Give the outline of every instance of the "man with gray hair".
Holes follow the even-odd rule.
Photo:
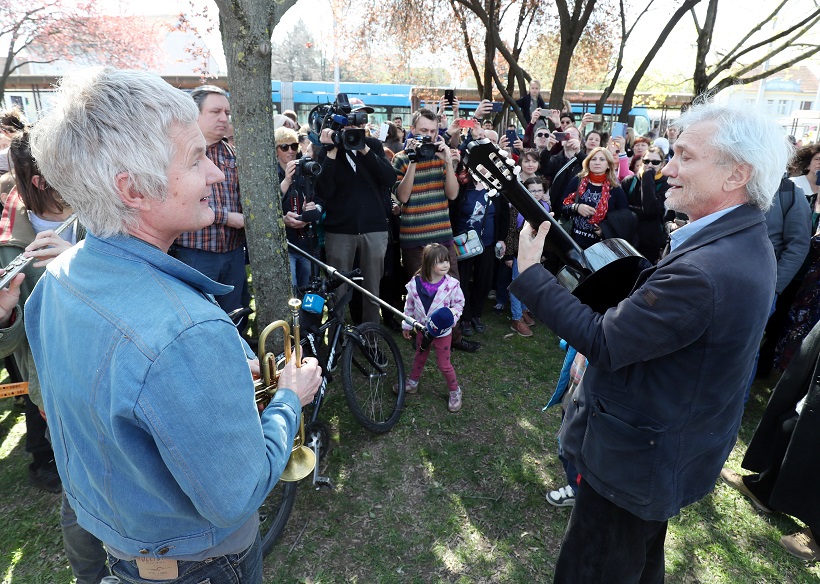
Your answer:
[[[182,233],[171,248],[171,255],[198,270],[213,280],[234,287],[215,299],[227,313],[250,304],[245,267],[245,236],[235,151],[226,139],[230,125],[230,106],[226,92],[220,88],[212,85],[203,85],[193,90],[190,94],[199,109],[197,123],[206,141],[206,155],[223,173],[225,179],[213,184],[209,206],[214,210],[214,221],[203,229]]]
[[[664,542],[668,519],[710,492],[734,444],[744,408],[744,394],[775,291],[776,263],[764,220],[791,149],[781,129],[764,114],[734,105],[701,104],[694,106],[675,123],[682,131],[675,145],[675,155],[662,171],[668,178],[667,207],[688,214],[691,223],[672,232],[671,252],[641,274],[630,295],[603,315],[582,304],[538,264],[549,224],[544,222],[536,233],[527,226],[522,230],[518,260],[522,273],[509,288],[535,315],[588,359],[588,368],[569,405],[559,434],[564,456],[580,471],[577,497],[557,561],[554,581],[562,583],[659,583],[664,581]]]
[[[56,463],[67,497],[80,525],[105,543],[112,573],[127,582],[262,582],[258,508],[278,480],[288,460],[303,404],[310,403],[321,381],[317,361],[308,358],[299,370],[292,361],[283,371],[275,397],[260,415],[255,402],[252,375],[260,366],[214,298],[228,289],[166,253],[179,234],[212,225],[211,185],[225,180],[221,171],[206,157],[206,142],[197,124],[198,110],[192,99],[153,74],[96,67],[64,77],[52,111],[34,128],[31,147],[45,178],[73,208],[88,231],[87,239],[51,262],[26,304],[26,330],[40,378],[45,410],[50,424]]]

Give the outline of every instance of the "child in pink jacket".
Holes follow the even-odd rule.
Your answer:
[[[426,322],[428,317],[439,308],[446,307],[452,311],[455,323],[459,320],[463,311],[465,300],[458,281],[447,275],[450,267],[449,254],[448,249],[439,244],[430,244],[425,247],[422,254],[421,268],[406,286],[407,296],[404,313],[420,322]],[[462,391],[459,385],[450,359],[452,335],[448,331],[445,335],[434,338],[430,346],[435,349],[438,368],[444,376],[450,392],[448,408],[450,412],[457,412],[461,409]],[[430,350],[422,350],[423,332],[416,332],[416,351],[412,369],[406,381],[406,393],[415,393],[425,364],[429,355]],[[403,322],[403,336],[410,340],[412,332],[411,326],[407,322]]]

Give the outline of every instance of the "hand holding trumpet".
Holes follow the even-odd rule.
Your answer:
[[[321,369],[316,358],[310,357],[302,359],[302,363],[300,367],[296,367],[296,358],[291,358],[281,371],[279,375],[277,387],[290,389],[296,393],[300,400],[302,407],[311,403],[321,383]]]

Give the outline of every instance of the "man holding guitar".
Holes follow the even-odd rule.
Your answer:
[[[666,206],[689,215],[691,223],[673,232],[670,254],[640,274],[632,292],[614,307],[597,312],[580,301],[538,264],[551,221],[542,222],[537,232],[526,225],[521,233],[518,261],[522,273],[509,289],[542,321],[589,359],[589,366],[567,412],[560,434],[564,455],[579,469],[581,477],[576,501],[556,564],[555,583],[652,583],[664,580],[664,543],[668,519],[710,492],[734,444],[743,411],[744,393],[775,291],[776,265],[764,218],[791,150],[780,128],[763,115],[732,105],[702,104],[694,106],[675,123],[682,130],[673,157],[663,170],[670,185]]]

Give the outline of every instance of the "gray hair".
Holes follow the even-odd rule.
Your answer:
[[[714,148],[720,157],[720,163],[746,164],[750,170],[750,178],[746,186],[748,203],[766,211],[770,208],[793,149],[783,129],[764,112],[746,104],[725,104],[709,103],[706,97],[702,97],[672,125],[682,132],[689,126],[706,121],[715,124],[716,130],[708,139],[709,145]]]
[[[120,200],[116,177],[122,172],[128,173],[130,189],[149,197],[164,201],[168,191],[167,175],[174,152],[169,134],[173,126],[195,124],[198,117],[197,107],[188,95],[170,85],[157,75],[144,72],[95,67],[80,70],[65,76],[61,82],[54,107],[33,129],[31,139],[32,152],[45,179],[72,207],[88,230],[101,238],[125,233],[136,225],[138,213]]]

